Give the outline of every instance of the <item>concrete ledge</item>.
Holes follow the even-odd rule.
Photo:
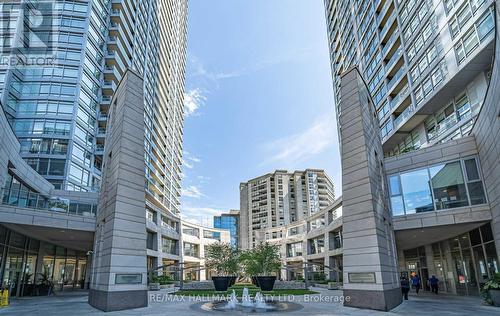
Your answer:
[[[345,300],[344,302],[344,306],[366,309],[378,310],[383,311],[388,311],[396,307],[402,303],[402,293],[400,288],[394,288],[394,289],[382,291],[360,290],[344,289],[343,293],[345,298],[350,297],[349,301]]]
[[[91,289],[90,288],[88,301],[90,305],[96,308],[106,312],[115,311],[138,308],[147,307],[148,305],[148,290],[120,291],[110,292]]]

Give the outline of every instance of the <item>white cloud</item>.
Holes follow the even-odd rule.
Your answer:
[[[269,157],[263,161],[260,165],[278,165],[282,168],[296,168],[297,164],[323,152],[330,147],[336,142],[335,132],[335,124],[333,114],[327,114],[316,119],[310,127],[304,131],[280,138],[264,144],[263,148]]]
[[[185,188],[184,187],[181,191],[182,196],[186,197],[195,198],[197,199],[202,197],[206,197],[206,195],[202,193],[200,189],[196,186],[192,185],[190,185]]]
[[[197,88],[185,92],[184,97],[184,112],[186,117],[194,116],[198,114],[198,112],[197,112],[201,106],[203,106],[207,98],[206,97],[203,93],[201,89]]]
[[[223,212],[222,209],[208,207],[186,206],[181,206],[181,215],[182,219],[186,221],[203,225],[208,226],[213,226],[213,216],[218,216]]]
[[[187,151],[183,151],[183,164],[186,168],[191,169],[193,169],[195,163],[200,163],[201,161],[201,159],[200,158],[193,155],[189,152]]]

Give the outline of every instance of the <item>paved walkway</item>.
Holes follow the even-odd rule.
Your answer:
[[[412,295],[410,299],[388,313],[344,307],[340,301],[342,291],[330,291],[322,289],[313,289],[321,293],[315,295],[289,298],[305,307],[300,310],[286,313],[287,315],[350,315],[354,316],[361,315],[437,315],[441,316],[452,315],[485,316],[500,315],[500,308],[483,305],[480,299],[475,297],[461,297],[445,295],[434,296],[430,294],[422,293],[418,296]],[[118,315],[175,315],[179,316],[190,315],[245,315],[239,312],[233,313],[207,312],[190,308],[196,301],[187,298],[183,300],[160,291],[150,293],[150,305],[146,308],[118,312],[104,313],[91,307],[87,303],[87,295],[83,292],[46,297],[26,298],[13,300],[8,308],[0,309],[0,316],[7,315],[54,315],[74,316],[85,315],[105,315],[109,316]],[[265,315],[284,315],[285,313],[267,313]]]

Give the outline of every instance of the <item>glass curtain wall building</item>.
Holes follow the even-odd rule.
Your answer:
[[[99,189],[108,112],[112,95],[127,68],[132,68],[144,77],[146,109],[146,173],[148,190],[155,199],[175,212],[179,212],[180,176],[183,118],[183,102],[186,38],[187,1],[112,1],[108,0],[72,1],[55,0],[49,1],[2,1],[1,12],[9,12],[1,17],[1,34],[4,39],[0,69],[0,100],[16,134],[22,145],[22,157],[57,188],[78,191],[95,191]],[[22,26],[22,15],[31,10],[39,9],[43,3],[43,14],[50,18],[51,27],[47,28],[49,50],[46,55],[53,59],[42,64],[35,64],[19,59],[19,63],[8,63],[6,57],[17,57],[21,54],[13,49],[4,49],[14,47],[16,36],[25,32]]]
[[[375,104],[377,111],[385,156],[393,156],[468,135],[481,108],[489,80],[491,61],[493,55],[494,19],[492,0],[444,0],[440,1],[424,0],[325,0],[328,35],[337,114],[340,115],[338,105],[341,99],[340,90],[340,75],[351,66],[358,66]]]
[[[237,249],[239,244],[239,240],[238,236],[239,232],[239,211],[232,210],[228,213],[224,213],[219,216],[214,216],[213,220],[213,224],[214,228],[225,229],[229,230],[230,233],[231,245],[234,249]]]
[[[23,1],[1,1],[0,8],[1,61],[0,66],[0,101],[8,120],[21,144],[21,157],[57,189],[70,191],[99,192],[102,165],[111,99],[127,70],[131,69],[140,75],[144,80],[145,132],[145,215],[148,220],[148,230],[155,242],[148,246],[148,263],[150,267],[161,265],[163,259],[180,261],[182,251],[164,253],[161,246],[164,235],[178,243],[180,239],[180,197],[184,109],[183,104],[185,79],[188,0],[60,0],[40,1],[27,0]],[[42,25],[24,18],[34,12],[42,12]],[[44,44],[43,49],[33,49],[35,36]],[[39,58],[33,62],[31,54]]]

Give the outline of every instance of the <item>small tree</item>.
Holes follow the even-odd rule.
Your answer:
[[[232,248],[229,243],[218,242],[208,245],[205,250],[205,265],[207,269],[215,271],[216,275],[221,276],[225,276],[234,275],[238,274],[239,270],[239,255],[238,251]]]
[[[255,276],[269,276],[279,270],[281,266],[281,261],[279,251],[279,246],[271,244],[267,242],[259,243],[255,248],[245,251],[242,255],[242,260],[244,267],[246,275],[250,277]]]

